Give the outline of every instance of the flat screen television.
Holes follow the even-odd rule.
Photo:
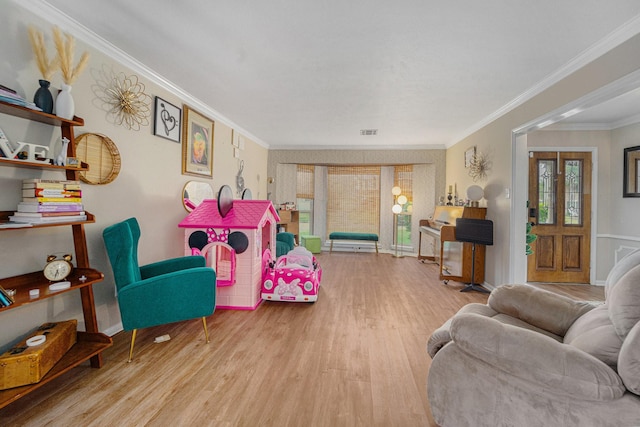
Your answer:
[[[456,220],[455,237],[457,241],[473,243],[485,245],[493,245],[493,223],[491,220],[481,219],[459,218]]]

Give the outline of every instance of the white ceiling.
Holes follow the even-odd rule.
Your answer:
[[[332,148],[447,147],[499,114],[548,86],[573,68],[621,39],[640,15],[639,0],[518,0],[468,0],[446,1],[422,0],[198,0],[182,1],[160,0],[46,0],[52,6],[226,118],[231,123],[272,148]],[[378,136],[360,136],[361,129],[378,129]]]

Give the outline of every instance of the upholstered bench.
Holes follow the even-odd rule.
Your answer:
[[[343,232],[333,232],[328,236],[331,241],[330,248],[330,254],[333,248],[333,244],[335,240],[340,240],[363,241],[371,241],[375,242],[376,255],[378,252],[378,235],[373,233],[365,233]]]

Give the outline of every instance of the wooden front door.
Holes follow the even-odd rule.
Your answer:
[[[591,208],[591,173],[592,167],[591,152],[531,152],[529,163],[529,220],[533,225],[531,232],[537,236],[536,240],[531,244],[532,254],[528,256],[528,268],[527,281],[532,282],[585,283],[590,282]]]

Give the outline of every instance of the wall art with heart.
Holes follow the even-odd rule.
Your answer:
[[[155,101],[154,130],[154,135],[162,137],[178,143],[180,143],[181,133],[181,118],[182,110],[174,105],[156,96]]]

